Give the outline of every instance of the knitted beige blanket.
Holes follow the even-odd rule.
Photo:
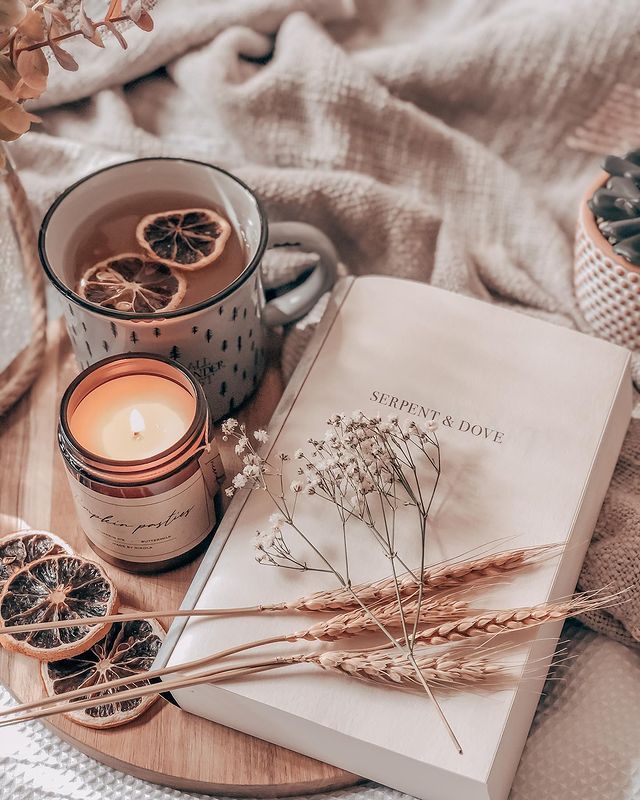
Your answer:
[[[125,54],[112,41],[104,55],[78,45],[81,70],[73,76],[54,74],[41,106],[44,126],[15,145],[15,155],[38,217],[63,187],[97,167],[137,155],[170,154],[209,160],[234,170],[259,192],[272,219],[301,219],[321,227],[334,241],[346,268],[354,273],[385,273],[420,280],[539,316],[552,322],[584,329],[572,291],[572,239],[579,198],[598,169],[597,150],[639,144],[625,141],[617,119],[631,113],[619,85],[640,86],[640,13],[635,0],[505,0],[388,0],[161,0],[155,11],[156,29],[150,36],[133,30]],[[632,589],[628,602],[587,622],[628,643],[640,640],[640,422],[633,421],[580,581],[581,588]],[[321,312],[319,307],[287,334],[283,349],[283,370],[289,375]],[[10,315],[0,314],[0,354],[12,352],[20,310],[15,304]],[[269,268],[282,272],[299,270],[301,264],[273,260]],[[610,124],[597,116],[615,88]],[[0,285],[16,281],[0,257]]]

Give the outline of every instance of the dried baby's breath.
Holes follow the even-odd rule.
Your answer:
[[[226,491],[229,495],[246,486],[265,491],[272,500],[279,515],[268,531],[258,531],[254,541],[256,560],[266,566],[331,574],[352,599],[357,619],[333,621],[344,632],[358,626],[381,633],[412,664],[417,680],[435,704],[457,748],[461,751],[459,743],[413,658],[413,637],[423,617],[422,610],[424,587],[420,578],[425,566],[428,518],[440,477],[440,448],[434,422],[421,428],[414,420],[401,424],[397,417],[382,418],[357,411],[350,415],[334,414],[327,420],[328,428],[321,439],[309,438],[306,448],[296,449],[294,456],[296,474],[292,480],[284,475],[290,459],[282,453],[273,464],[257,452],[251,439],[263,444],[269,440],[266,431],[258,430],[248,437],[245,426],[232,419],[222,424],[223,437],[234,440],[236,452],[243,459],[243,469]],[[348,533],[354,521],[365,525],[373,547],[380,548],[391,564],[396,604],[392,623],[401,629],[403,645],[387,626],[389,619],[354,591],[351,584]],[[329,503],[336,512],[342,555],[340,563],[329,557],[322,545],[298,525],[296,514],[299,498],[304,495]],[[415,512],[415,533],[421,554],[417,572],[412,572],[400,554],[396,540],[398,511],[409,508]],[[413,577],[415,596],[411,610],[405,609],[398,574],[409,573]],[[311,552],[311,560],[297,553],[289,538],[294,538]]]
[[[441,454],[434,421],[420,426],[414,421],[401,422],[396,414],[384,419],[357,411],[350,415],[334,414],[327,420],[328,428],[320,438],[312,437],[289,458],[284,454],[265,458],[253,444],[269,441],[263,429],[251,434],[233,418],[222,425],[223,438],[232,440],[244,466],[227,491],[231,495],[240,489],[260,489],[270,497],[275,507],[268,528],[258,531],[253,541],[256,560],[265,566],[328,573],[339,585],[284,604],[285,609],[306,612],[332,612],[336,615],[280,639],[289,643],[297,640],[338,641],[364,634],[381,634],[388,643],[376,649],[353,653],[331,652],[285,658],[286,664],[309,660],[325,669],[400,688],[420,688],[431,697],[457,748],[462,750],[431,690],[484,681],[499,671],[489,651],[462,650],[455,643],[504,632],[525,629],[602,603],[602,598],[579,598],[522,609],[481,611],[469,607],[466,592],[560,553],[557,544],[513,549],[426,566],[426,549],[429,518],[441,475]],[[356,584],[351,583],[349,536],[354,522],[368,533],[371,546],[380,549],[389,561],[391,575],[381,580]],[[304,496],[335,510],[341,557],[299,523],[298,506]],[[408,566],[402,554],[412,536],[418,543],[421,555],[419,564]],[[419,648],[434,645],[454,645],[449,652],[432,655]]]

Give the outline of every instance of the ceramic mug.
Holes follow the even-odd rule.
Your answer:
[[[336,276],[337,256],[331,241],[316,228],[300,222],[279,222],[269,226],[260,202],[248,186],[227,171],[203,162],[158,157],[131,161],[104,168],[75,183],[57,198],[44,217],[39,236],[40,257],[47,276],[62,297],[66,325],[81,369],[112,354],[128,352],[153,353],[178,361],[202,383],[214,420],[232,411],[255,391],[265,366],[265,328],[292,322],[308,312],[320,296],[331,288]],[[159,192],[182,187],[204,198],[223,210],[243,242],[246,254],[246,268],[224,290],[194,305],[159,314],[130,313],[96,306],[79,297],[74,288],[76,283],[75,265],[66,253],[72,231],[133,190],[138,193]],[[319,255],[319,264],[302,284],[267,302],[264,297],[260,262],[267,247],[297,246]]]

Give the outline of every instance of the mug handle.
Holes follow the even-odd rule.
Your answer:
[[[320,261],[305,281],[288,292],[265,303],[263,310],[263,322],[269,327],[290,323],[302,317],[311,310],[319,298],[333,286],[337,273],[338,255],[332,243],[325,234],[315,227],[305,223],[288,221],[269,224],[267,248],[280,247],[298,247],[317,254]]]

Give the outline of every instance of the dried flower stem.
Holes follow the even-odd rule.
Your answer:
[[[36,42],[24,47],[19,47],[15,49],[15,58],[22,52],[27,52],[41,49],[50,46],[52,43],[57,44],[68,39],[79,36],[84,36],[83,31],[79,29],[75,29],[42,41]],[[125,22],[130,21],[130,17],[125,15],[119,16],[107,21],[98,21],[94,23],[94,28],[107,27],[115,23]]]
[[[350,418],[338,413],[327,422],[331,426],[322,441],[309,439],[314,451],[308,459],[301,450],[296,455],[305,465],[298,468],[298,475],[305,477],[307,493],[328,499],[336,508],[342,529],[345,577],[329,560],[309,537],[299,528],[294,519],[298,494],[302,491],[302,484],[296,480],[289,486],[294,495],[292,506],[288,501],[284,489],[283,466],[289,457],[281,453],[279,471],[256,452],[244,426],[231,419],[222,424],[223,439],[234,438],[237,442],[236,453],[243,456],[244,469],[233,479],[229,494],[246,485],[266,491],[279,513],[272,517],[271,534],[258,533],[256,545],[259,563],[277,567],[308,569],[332,573],[354,602],[398,651],[407,655],[426,693],[434,704],[443,723],[458,752],[462,754],[462,748],[431,689],[423,677],[412,655],[414,642],[409,637],[400,594],[397,589],[395,534],[396,511],[399,505],[416,507],[420,521],[421,551],[420,575],[424,567],[427,514],[435,495],[440,469],[439,445],[434,433],[435,425],[430,424],[423,431],[412,421],[403,429],[395,416],[384,424],[380,417],[369,418],[361,412],[355,412]],[[396,638],[351,588],[346,526],[353,517],[367,526],[390,560],[396,587],[396,596],[404,643]],[[321,566],[311,567],[294,556],[284,538],[282,529],[286,525],[293,529],[319,560]],[[411,447],[421,453],[436,472],[436,479],[426,507],[422,498],[421,481]],[[266,442],[269,436],[263,430],[254,432],[256,441]],[[379,515],[374,515],[371,502],[379,501]],[[429,454],[428,447],[436,447],[437,457]],[[353,497],[345,504],[347,496],[352,493]],[[276,488],[270,486],[273,478]]]

